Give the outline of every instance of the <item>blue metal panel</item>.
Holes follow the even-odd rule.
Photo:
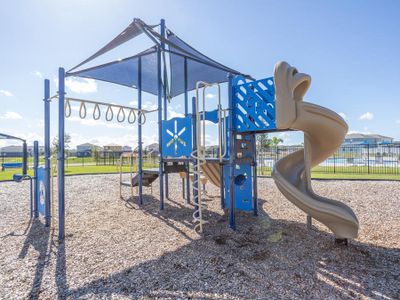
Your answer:
[[[185,108],[185,117],[188,117],[188,76],[187,63],[187,59],[185,56],[184,61],[184,89],[185,91],[184,96],[185,104],[184,102]],[[187,196],[186,194],[187,199],[187,203],[190,203],[190,180],[189,167],[189,163],[186,163],[187,170],[188,170],[186,174],[186,188]]]
[[[218,113],[218,109],[214,109],[216,110],[209,111],[205,111],[204,116],[204,118],[202,114],[201,115],[201,119],[204,120],[204,119],[211,122],[216,123],[218,123],[219,119]]]
[[[190,156],[193,150],[192,143],[192,119],[191,115],[186,117],[169,119],[171,120],[162,121],[162,156],[167,157],[165,156],[173,157]]]
[[[234,124],[235,130],[238,132],[254,132],[277,129],[276,128],[275,96],[273,77],[250,82],[246,83],[242,77],[236,77],[234,81],[233,92],[233,102]],[[244,83],[238,84],[242,80]]]
[[[251,211],[254,209],[253,204],[253,197],[252,192],[253,188],[252,183],[252,166],[249,164],[233,164],[234,171],[233,169],[234,178],[233,182],[234,192],[234,202],[235,208],[244,211]],[[228,201],[225,202],[225,207],[230,209],[231,205],[229,200],[230,198],[230,175],[231,165],[224,165],[224,177],[225,197]]]
[[[36,193],[36,199],[37,203],[36,204],[37,210],[42,216],[46,216],[46,181],[45,183],[46,177],[46,169],[43,167],[39,167],[37,168],[36,181],[37,186]]]

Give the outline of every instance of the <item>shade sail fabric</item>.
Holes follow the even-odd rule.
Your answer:
[[[234,74],[239,74],[241,73],[221,64],[215,61],[193,48],[175,35],[174,33],[169,30],[167,31],[167,35],[169,42],[170,42],[169,47],[171,51],[176,52],[185,56],[191,56],[199,61],[203,62],[207,64],[212,65],[218,68],[225,70],[226,72],[230,72]],[[173,46],[175,45],[176,47]]]
[[[203,81],[211,83],[217,83],[225,82],[228,80],[227,76],[229,72],[191,59],[187,57],[187,90],[189,91],[195,89],[197,81]],[[170,93],[172,97],[179,95],[185,92],[184,63],[185,58],[180,55],[170,53],[171,71],[171,86]]]
[[[130,25],[126,28],[116,37],[110,42],[99,50],[94,54],[76,66],[72,68],[69,72],[70,72],[98,57],[107,52],[115,48],[133,38],[141,34],[143,31],[141,25],[140,27],[135,19]]]
[[[149,26],[139,19],[135,19],[127,28],[109,43],[86,60],[67,72],[67,76],[77,76],[110,82],[124,86],[137,88],[138,82],[138,68],[139,56],[142,60],[142,90],[149,93],[156,95],[158,94],[157,46],[165,43],[169,49],[165,50],[164,54],[169,54],[169,66],[165,66],[166,70],[169,67],[170,78],[168,78],[170,85],[167,90],[169,90],[169,97],[174,97],[185,92],[185,79],[186,83],[187,91],[195,89],[197,81],[205,81],[211,83],[217,83],[226,82],[228,73],[244,75],[243,74],[219,63],[201,53],[180,39],[171,31],[167,29],[167,37],[164,37],[152,29],[156,26]],[[72,71],[101,55],[109,51],[142,33],[143,32],[149,36],[157,45],[137,55],[125,59],[94,67],[72,72]],[[185,78],[185,58],[187,62],[187,78]]]
[[[212,83],[219,83],[226,82],[228,73],[237,74],[241,73],[223,65],[215,61],[196,50],[179,38],[172,32],[168,29],[167,34],[169,42],[171,68],[171,95],[173,97],[185,92],[184,79],[184,56],[187,56],[187,72],[188,76],[187,81],[187,87],[188,91],[192,90],[196,88],[196,82],[201,81]]]
[[[75,76],[105,81],[129,87],[138,87],[138,76],[139,60],[141,57],[142,65],[142,91],[144,91],[156,95],[158,94],[157,67],[157,54],[155,48],[153,47],[136,56],[106,64],[91,68],[75,72],[71,72],[67,73],[67,76]]]

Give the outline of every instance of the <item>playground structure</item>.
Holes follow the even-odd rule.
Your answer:
[[[2,171],[9,168],[22,168],[22,173],[23,175],[27,175],[27,163],[28,153],[26,140],[21,138],[2,133],[0,133],[0,139],[9,140],[17,140],[21,142],[22,142],[22,163],[16,162],[9,162],[5,163],[3,162],[1,166]]]
[[[3,163],[1,168],[22,168],[22,174],[17,173],[13,175],[13,180],[16,182],[21,182],[24,180],[30,180],[30,217],[39,217],[41,214],[45,219],[46,226],[49,226],[50,222],[50,205],[52,196],[52,192],[53,183],[51,178],[52,174],[50,171],[48,180],[45,178],[46,174],[44,166],[39,166],[39,145],[38,141],[34,141],[33,146],[33,176],[28,175],[28,153],[26,140],[21,138],[1,133],[0,138],[1,139],[17,140],[22,142],[22,156],[23,160],[22,163]],[[45,194],[44,189],[48,181],[49,183],[49,193]],[[46,194],[49,198],[45,198]]]
[[[194,198],[194,228],[201,233],[206,222],[203,217],[205,191],[199,186],[207,180],[220,188],[221,207],[229,212],[229,227],[236,229],[236,210],[251,212],[257,216],[257,172],[255,134],[285,130],[300,130],[305,132],[305,148],[282,159],[277,163],[272,175],[278,187],[286,198],[308,214],[308,220],[315,218],[332,230],[338,240],[345,241],[358,235],[358,220],[350,208],[340,202],[318,196],[311,189],[310,168],[330,156],[340,145],[347,131],[347,126],[343,119],[332,111],[303,101],[304,96],[310,84],[310,77],[283,62],[277,63],[273,77],[257,80],[210,59],[187,44],[166,27],[163,19],[158,25],[150,26],[136,18],[126,29],[109,43],[90,57],[67,72],[61,67],[58,74],[58,95],[50,97],[50,81],[46,79],[44,87],[45,123],[45,204],[50,205],[50,103],[58,100],[58,199],[59,241],[65,238],[64,128],[65,121],[71,114],[70,102],[79,102],[79,117],[86,118],[88,106],[93,106],[92,118],[96,120],[101,118],[101,106],[106,107],[105,120],[112,121],[116,113],[118,122],[136,123],[138,127],[137,173],[126,182],[120,176],[120,196],[122,196],[122,186],[129,186],[133,196],[133,187],[137,187],[139,204],[143,204],[143,186],[149,186],[154,180],[159,179],[160,210],[164,210],[164,201],[168,196],[168,173],[179,173],[186,191],[183,195],[188,203]],[[138,108],[99,101],[71,98],[65,95],[65,76],[89,78],[136,88],[138,92]],[[142,160],[142,128],[146,121],[146,115],[157,111],[160,162],[158,170],[144,170]],[[85,69],[79,69],[85,64],[141,34],[147,35],[154,44],[151,48],[127,58]],[[206,121],[218,126],[218,158],[211,158],[206,156]],[[167,118],[167,105],[173,98],[184,94],[184,117]],[[142,108],[142,92],[157,96],[157,110],[146,110]],[[217,89],[217,99],[215,109],[206,111],[206,102],[215,100],[206,99],[207,89]],[[228,96],[226,108],[222,104],[221,85],[225,81],[228,85]],[[191,103],[193,112],[189,113],[189,91],[196,91]],[[192,187],[190,183],[191,169],[193,178]]]

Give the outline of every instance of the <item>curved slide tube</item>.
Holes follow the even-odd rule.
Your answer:
[[[351,208],[338,201],[316,195],[311,186],[310,169],[322,162],[334,153],[341,145],[348,129],[346,122],[336,113],[323,107],[303,101],[303,97],[310,85],[312,79],[309,75],[298,73],[296,69],[285,62],[277,62],[274,73],[276,97],[276,120],[278,129],[289,129],[300,130],[304,132],[304,150],[297,151],[279,160],[274,167],[272,176],[278,188],[287,199],[309,215],[327,226],[335,235],[339,239],[344,239],[357,237],[359,225],[357,218]]]

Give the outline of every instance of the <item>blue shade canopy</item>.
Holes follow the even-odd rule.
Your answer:
[[[199,61],[188,58],[186,58],[187,62],[187,90],[189,91],[195,89],[197,81],[203,81],[211,83],[218,83],[225,82],[228,80],[227,76],[229,71],[199,62]],[[170,53],[171,71],[171,84],[170,93],[172,97],[179,95],[185,92],[184,77],[184,71],[185,57],[176,54]]]
[[[127,26],[122,32],[111,41],[99,50],[94,54],[79,64],[72,68],[69,72],[76,69],[85,64],[117,47],[128,41],[133,38],[143,33],[143,25],[141,20],[134,19],[132,23]],[[149,26],[150,28],[154,28],[156,26]]]
[[[138,82],[138,76],[139,58],[142,62],[142,90],[149,93],[156,95],[158,91],[157,86],[157,56],[156,49],[153,47],[135,56],[91,68],[85,69],[75,72],[69,72],[67,76],[77,76],[110,82],[129,87],[137,88]]]
[[[168,29],[166,38],[153,29],[156,26],[149,26],[139,19],[135,19],[132,23],[121,33],[109,43],[90,57],[67,72],[67,76],[75,76],[105,81],[129,87],[137,88],[138,82],[138,72],[139,60],[141,57],[142,63],[142,90],[149,93],[156,95],[158,94],[158,89],[157,48],[163,43],[168,46],[168,50],[161,49],[165,54],[169,55],[169,60],[162,60],[165,70],[169,70],[169,74],[167,91],[169,91],[168,97],[174,97],[185,92],[185,78],[187,85],[187,92],[196,88],[196,82],[201,81],[212,83],[217,83],[226,82],[228,73],[236,75],[244,75],[239,72],[221,64],[201,53],[180,39],[171,31]],[[142,33],[145,33],[156,45],[149,49],[134,56],[125,59],[112,62],[98,66],[77,71],[73,71],[84,64],[109,51]],[[187,68],[185,73],[185,59]]]
[[[221,64],[210,58],[206,56],[189,45],[179,38],[172,32],[168,29],[167,34],[169,43],[168,43],[170,51],[189,57],[193,58],[193,59],[203,63],[225,71],[225,72],[229,72],[233,74],[242,74],[235,70]]]

